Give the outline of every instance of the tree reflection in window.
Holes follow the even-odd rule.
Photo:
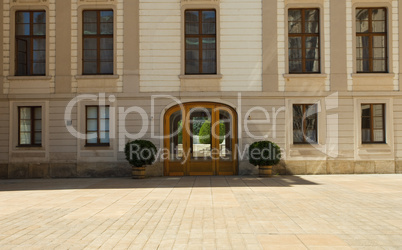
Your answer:
[[[289,73],[319,73],[320,71],[319,28],[319,9],[288,9],[288,47],[289,69]]]
[[[317,104],[293,104],[293,144],[306,144],[310,143],[314,144],[317,143]]]

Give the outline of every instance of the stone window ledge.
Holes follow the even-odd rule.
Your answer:
[[[327,78],[327,74],[323,74],[319,73],[317,74],[284,74],[283,77],[286,78]]]
[[[355,73],[351,74],[352,78],[356,78],[363,77],[361,78],[374,77],[388,77],[392,78],[396,76],[395,75],[394,73]]]
[[[85,79],[118,79],[119,77],[119,75],[77,75],[74,77],[78,80]]]
[[[216,74],[212,75],[178,75],[179,79],[222,79],[223,75],[219,74]]]
[[[51,80],[52,78],[52,76],[8,76],[7,79],[11,81],[16,80],[14,81],[18,81],[22,80],[24,81],[41,80]]]

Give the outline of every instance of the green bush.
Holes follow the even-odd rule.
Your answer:
[[[211,122],[209,121],[205,121],[203,125],[201,127],[199,134],[199,139],[201,144],[210,144],[211,142]],[[222,143],[225,137],[225,127],[223,123],[220,123],[219,126],[219,143]]]
[[[206,119],[207,118],[201,117],[195,117],[197,118],[193,118],[192,123],[193,135],[198,135],[201,128],[204,123],[205,123]]]
[[[281,158],[281,154],[280,147],[276,144],[270,141],[258,141],[250,145],[249,150],[249,161],[252,165],[257,166],[270,166],[278,164]]]
[[[157,150],[155,146],[152,142],[145,140],[134,140],[136,141],[127,142],[125,146],[125,150],[126,160],[133,166],[137,167],[141,167],[145,165],[151,165],[155,161],[155,157]]]

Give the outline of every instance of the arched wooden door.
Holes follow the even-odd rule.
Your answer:
[[[237,152],[236,148],[237,138],[237,119],[236,112],[228,106],[222,104],[212,103],[187,103],[180,105],[174,106],[167,111],[164,118],[164,142],[165,152],[168,152],[169,156],[165,157],[164,168],[164,175],[169,176],[198,175],[233,175],[237,174]]]

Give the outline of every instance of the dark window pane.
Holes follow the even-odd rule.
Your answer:
[[[301,10],[295,10],[289,9],[288,12],[288,20],[291,21],[301,21]]]
[[[368,22],[368,18],[369,12],[368,14],[368,9],[357,9],[356,12],[356,20],[362,21],[363,20],[367,20]]]
[[[365,129],[370,129],[371,127],[371,118],[369,117],[362,117],[362,128]]]
[[[199,61],[186,61],[186,74],[195,74],[200,73],[199,70]]]
[[[215,28],[216,24],[214,23],[203,23],[202,26],[202,33],[205,34],[215,34],[216,32]]]
[[[23,65],[27,63],[26,54],[26,53],[19,52],[18,55],[18,60],[19,64]]]
[[[316,60],[306,60],[306,72],[319,72],[319,62]]]
[[[84,34],[87,35],[96,35],[97,33],[97,24],[95,23],[85,23],[84,26]]]
[[[213,22],[214,24],[215,20],[215,11],[202,11],[202,21],[203,23],[208,22]]]
[[[103,61],[109,61],[109,62],[113,61],[113,50],[101,50],[100,53],[100,60]]]
[[[42,134],[41,132],[38,132],[34,133],[34,144],[39,145],[41,144],[42,140]]]
[[[100,11],[100,22],[106,22],[113,23],[113,11]]]
[[[302,50],[300,49],[289,49],[289,60],[301,60],[302,58]]]
[[[317,143],[317,131],[315,130],[307,130],[306,133],[306,141],[309,143]]]
[[[101,73],[106,74],[112,74],[113,72],[113,63],[111,62],[102,62],[101,61],[100,66]]]
[[[302,33],[302,23],[300,22],[290,22],[289,21],[288,26],[289,33]]]
[[[369,47],[369,36],[358,36],[357,39],[357,47]]]
[[[292,72],[302,72],[302,63],[301,59],[300,61],[293,60],[295,61],[289,61],[289,71]]]
[[[45,63],[33,63],[33,74],[36,75],[44,75],[45,73],[45,67],[46,67]]]
[[[96,23],[97,21],[97,12],[95,11],[84,11],[83,13],[84,23],[93,22],[91,23]]]
[[[306,59],[319,59],[319,50],[317,49],[307,49],[306,52]]]
[[[17,13],[16,11],[16,23],[18,24],[23,23],[27,24],[30,23],[30,12],[22,12],[18,11]]]
[[[304,142],[303,131],[301,130],[293,130],[293,142],[296,143],[300,143]]]
[[[46,17],[45,12],[33,12],[33,22],[36,23],[45,24],[46,22]]]
[[[45,51],[46,49],[46,40],[44,39],[33,39],[33,48],[35,51],[42,50],[40,51]]]
[[[317,22],[306,22],[305,25],[305,33],[318,33],[319,31],[319,23]]]
[[[100,33],[103,34],[113,34],[113,23],[102,23],[100,26]]]
[[[312,21],[317,21],[318,23],[319,19],[319,11],[314,9],[315,10],[305,10],[305,21],[311,22]]]
[[[109,50],[113,50],[113,38],[101,38],[100,41],[100,49],[102,50],[104,49]]]
[[[186,22],[198,22],[199,20],[199,15],[198,11],[186,11]]]
[[[30,35],[30,25],[28,24],[17,24],[16,27],[16,35],[23,35],[25,36]]]
[[[189,22],[191,23],[187,22],[186,25],[186,34],[199,34],[199,23]]]
[[[45,51],[34,51],[33,54],[33,62],[44,62],[46,58]]]
[[[306,45],[305,43],[306,48],[318,48],[319,42],[319,41],[318,37],[306,37]]]
[[[186,49],[189,50],[198,50],[199,48],[199,39],[197,38],[186,38]]]
[[[386,19],[386,14],[384,9],[373,9],[372,14],[372,20],[380,20],[385,21]]]
[[[84,53],[84,61],[96,61],[97,59],[97,51],[95,50],[85,50]]]
[[[199,51],[197,50],[187,50],[186,53],[186,60],[192,61],[199,60]]]
[[[301,37],[289,37],[289,42],[288,40],[289,46],[288,44],[289,48],[302,48]]]
[[[215,52],[216,43],[215,38],[203,38],[202,41],[202,46],[203,44],[202,48],[205,49],[210,49],[208,50],[213,49]]]
[[[205,50],[202,52],[203,60],[204,61],[215,61],[216,57],[216,53],[215,50]]]
[[[84,62],[84,68],[83,73],[86,74],[96,74],[97,72],[97,63],[91,62]]]
[[[92,49],[96,50],[97,48],[97,39],[95,38],[84,38],[84,49]]]
[[[216,73],[216,65],[214,61],[211,61],[207,62],[203,62],[203,73],[207,73],[211,74]]]

